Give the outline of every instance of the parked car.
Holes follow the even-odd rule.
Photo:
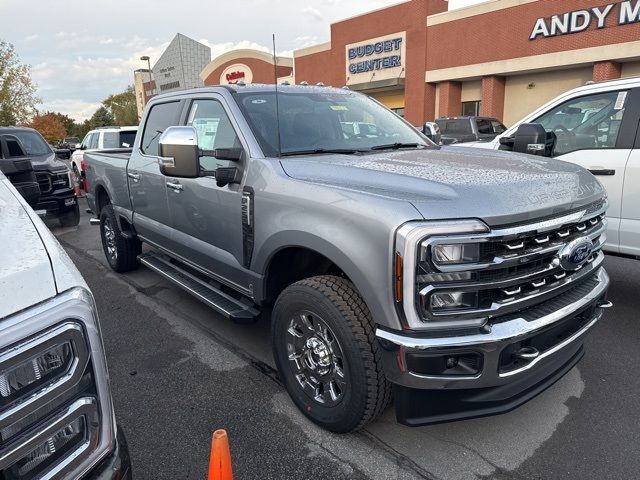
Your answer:
[[[92,294],[80,274],[55,238],[4,175],[0,174],[0,317],[0,479],[131,479],[130,460],[124,435],[115,424],[106,363],[98,316]]]
[[[271,329],[274,358],[281,378],[297,407],[314,422],[337,433],[361,428],[385,410],[393,387],[397,420],[411,426],[500,413],[512,409],[532,398],[570,370],[583,357],[583,337],[602,316],[609,279],[602,265],[607,203],[602,186],[587,170],[569,163],[506,152],[480,152],[454,147],[438,148],[408,123],[378,103],[355,91],[322,87],[235,85],[183,91],[154,97],[147,106],[131,152],[86,152],[89,205],[96,217],[107,262],[118,273],[146,265],[232,320],[249,323],[271,307]],[[346,121],[374,123],[379,136],[345,136],[341,125]],[[142,242],[152,249],[142,254]]]
[[[62,226],[74,226],[79,223],[80,213],[71,178],[69,169],[65,163],[57,158],[56,154],[39,133],[34,129],[23,127],[0,127],[0,137],[4,137],[3,148],[1,156],[4,159],[23,158],[27,157],[31,162],[40,190],[40,197],[38,202],[33,208],[41,217],[57,218]]]
[[[458,116],[456,117],[442,117],[435,120],[440,129],[443,143],[446,144],[470,142],[478,142],[489,141],[493,139],[498,135],[507,129],[498,119],[490,117],[472,116]]]
[[[35,207],[38,203],[40,199],[40,188],[30,159],[26,154],[18,138],[12,135],[0,135],[0,170],[31,207]]]
[[[596,175],[607,191],[610,207],[607,213],[608,222],[607,239],[604,249],[609,252],[640,257],[640,137],[637,133],[640,122],[640,77],[590,84],[572,90],[560,95],[525,117],[491,142],[467,145],[483,148],[498,149],[513,149],[512,139],[523,124],[537,123],[555,135],[555,143],[547,152],[548,156],[576,164],[588,169],[592,174]]]
[[[81,143],[80,139],[77,137],[65,137],[62,141],[59,146],[59,148],[66,149],[68,149],[72,152],[79,148]]]
[[[137,126],[131,126],[129,127],[102,127],[88,132],[79,146],[73,152],[71,156],[71,167],[80,179],[84,178],[82,163],[85,151],[124,149],[131,148],[137,132]]]

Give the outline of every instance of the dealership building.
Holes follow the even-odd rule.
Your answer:
[[[343,86],[369,94],[416,124],[445,115],[479,114],[497,117],[509,125],[562,92],[592,81],[601,81],[640,74],[640,0],[623,1],[551,0],[492,0],[450,11],[446,0],[411,0],[330,24],[330,41],[294,51],[293,59],[277,58],[279,81],[322,83],[326,85]],[[242,81],[274,83],[273,57],[261,52],[237,50],[216,58],[201,72],[200,77],[205,85]]]

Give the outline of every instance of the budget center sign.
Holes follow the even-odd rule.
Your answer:
[[[346,45],[345,50],[347,84],[367,83],[382,80],[404,78],[404,65],[406,53],[406,32],[396,33]]]

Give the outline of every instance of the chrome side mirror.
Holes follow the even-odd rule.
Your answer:
[[[158,149],[159,156],[158,161],[161,173],[166,176],[185,178],[195,178],[200,176],[200,157],[197,139],[197,133],[195,128],[191,126],[173,126],[167,128],[159,138]]]
[[[422,131],[424,135],[437,145],[441,144],[441,136],[440,129],[437,123],[433,122],[426,122],[423,127]]]

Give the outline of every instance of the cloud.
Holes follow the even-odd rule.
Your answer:
[[[50,111],[59,112],[68,115],[78,121],[83,121],[91,117],[96,110],[101,106],[101,103],[90,102],[86,102],[76,98],[70,99],[58,99],[43,103],[39,110],[43,112],[46,111]]]
[[[37,34],[33,34],[25,37],[24,40],[27,42],[31,42],[39,39],[41,35]]]
[[[303,13],[318,21],[322,21],[324,20],[324,16],[323,15],[320,11],[313,7],[309,6],[308,6],[303,9],[302,10],[302,14]]]

